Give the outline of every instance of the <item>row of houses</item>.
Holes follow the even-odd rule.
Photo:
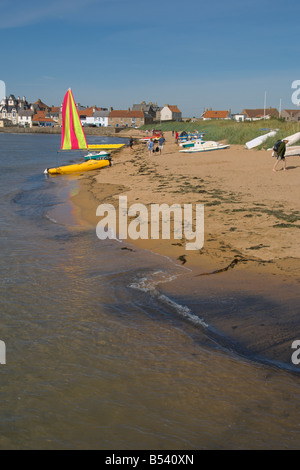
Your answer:
[[[143,102],[134,105],[126,110],[116,110],[112,108],[103,108],[95,106],[89,107],[82,106],[78,103],[76,104],[80,119],[83,126],[112,127],[137,127],[157,121],[182,121],[182,114],[176,105],[167,105],[160,107],[156,104]],[[61,107],[49,106],[44,103],[39,99],[34,103],[28,103],[25,97],[22,98],[11,95],[2,100],[0,104],[0,125],[16,125],[32,127],[33,126],[61,126]]]
[[[224,120],[224,119],[228,120],[232,119],[240,122],[245,121],[252,121],[264,119],[269,119],[273,117],[278,118],[282,118],[288,121],[300,121],[300,110],[292,110],[284,109],[279,112],[276,108],[268,107],[270,108],[256,109],[243,109],[240,114],[232,114],[230,109],[225,111],[213,110],[211,108],[204,111],[200,119],[207,120]]]
[[[140,104],[133,104],[132,108],[124,110],[94,106],[88,107],[83,106],[78,103],[76,104],[82,125],[86,126],[109,127],[139,127],[145,124],[150,124],[155,122],[172,121],[182,121],[182,114],[176,105],[165,104],[162,108],[155,103],[142,101]],[[22,98],[11,95],[7,98],[6,96],[0,103],[0,126],[8,125],[33,126],[61,126],[61,106],[48,106],[39,99],[34,103],[29,103],[25,97]],[[300,121],[300,110],[290,110],[286,109],[279,111],[275,108],[270,107],[263,109],[243,109],[241,113],[237,114],[233,114],[230,109],[226,110],[221,110],[205,109],[200,119],[203,120],[220,120],[253,121],[263,119],[277,118],[281,117],[288,121]]]
[[[12,125],[31,126],[35,124],[38,125],[40,120],[44,121],[44,125],[59,125],[60,107],[49,106],[42,102],[40,99],[34,103],[30,103],[27,101],[25,95],[22,99],[11,94],[8,98],[4,97],[0,103],[0,125],[4,126],[7,125]]]

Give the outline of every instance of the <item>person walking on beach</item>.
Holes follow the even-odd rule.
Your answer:
[[[159,138],[158,143],[159,152],[161,155],[163,147],[165,140],[164,136],[163,135]]]
[[[149,152],[149,156],[151,156],[153,152],[153,149],[154,145],[151,137],[150,139],[147,144],[147,145]]]
[[[133,148],[133,145],[134,141],[132,137],[130,137],[129,144],[130,150],[134,149]]]
[[[178,132],[176,132],[175,137],[175,143],[179,144],[178,143],[178,139],[179,135]]]
[[[274,156],[276,159],[276,161],[274,165],[273,170],[275,172],[277,171],[276,168],[280,160],[284,161],[283,162],[283,170],[286,171],[286,158],[285,160],[286,145],[288,142],[287,138],[286,140],[285,138],[280,144],[276,152],[274,149]]]

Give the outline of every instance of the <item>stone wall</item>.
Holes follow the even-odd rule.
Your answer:
[[[45,134],[61,134],[61,127],[24,127],[12,126],[10,127],[6,127],[0,128],[0,132],[9,133],[25,133],[36,134],[40,133]],[[112,127],[84,127],[84,133],[87,135],[105,135],[105,136],[117,134],[121,129],[117,129]]]

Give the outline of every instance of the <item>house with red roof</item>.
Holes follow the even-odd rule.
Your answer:
[[[163,121],[182,121],[182,114],[180,110],[178,109],[177,105],[172,105],[166,104],[160,111],[160,120]]]
[[[130,110],[130,108],[127,110],[115,110],[111,107],[108,118],[108,125],[115,127],[139,127],[145,124],[152,122],[152,118],[147,116],[144,111],[140,110]]]
[[[36,113],[40,111],[46,111],[46,112],[50,111],[51,107],[42,102],[39,98],[36,102],[31,104],[31,107]]]
[[[231,111],[230,109],[226,111],[220,110],[212,110],[212,108],[208,109],[206,109],[202,115],[202,119],[205,120],[215,120],[213,119],[220,120],[225,120],[232,119]]]
[[[32,126],[47,127],[54,127],[56,124],[56,122],[52,119],[48,117],[46,117],[47,111],[38,111],[37,113],[33,115],[32,120]]]
[[[95,107],[87,107],[83,109],[77,109],[81,123],[83,126],[87,125],[87,118],[91,117],[93,114],[95,110]]]
[[[279,113],[277,109],[269,107],[270,108],[263,109],[265,108],[255,109],[245,109],[240,113],[245,115],[245,119],[248,120],[252,121],[264,119],[269,119],[273,117],[277,118],[279,117]]]
[[[60,123],[60,107],[52,106],[51,106],[50,110],[46,113],[45,117],[53,119],[56,123]]]

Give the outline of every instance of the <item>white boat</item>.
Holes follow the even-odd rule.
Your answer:
[[[278,130],[272,130],[272,131],[253,139],[245,144],[245,146],[247,149],[251,149],[256,147],[263,143],[265,141],[270,137],[271,137],[275,136]]]
[[[184,148],[194,147],[194,146],[202,143],[204,141],[201,139],[195,139],[193,140],[188,140],[180,143],[179,146],[183,147]]]
[[[230,145],[221,144],[217,142],[213,141],[200,141],[192,147],[189,147],[179,151],[182,152],[189,153],[200,152],[211,151],[225,149],[230,147]]]
[[[291,146],[292,145],[300,140],[300,132],[298,132],[294,134],[286,137],[283,139],[281,140],[288,140],[287,146]]]
[[[299,155],[300,157],[300,146],[289,146],[286,150],[285,156],[295,156]]]
[[[286,147],[290,147],[291,146],[295,143],[299,141],[300,141],[300,132],[298,132],[294,134],[286,137],[280,140],[288,140],[288,144],[287,142]],[[273,150],[273,148],[269,148],[266,150]],[[296,148],[295,146],[294,151]],[[293,153],[289,154],[292,155],[292,154]]]
[[[110,153],[105,151],[102,151],[98,152],[90,152],[86,155],[84,157],[85,161],[90,160],[90,159],[97,160],[105,158],[110,158]]]

